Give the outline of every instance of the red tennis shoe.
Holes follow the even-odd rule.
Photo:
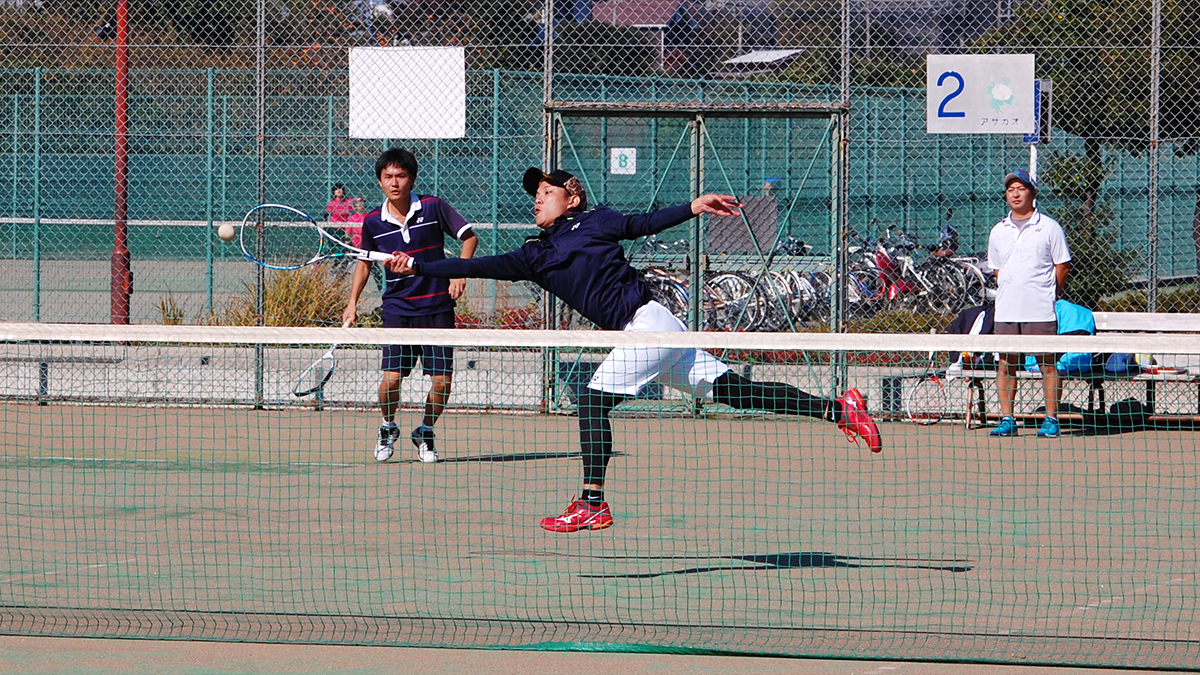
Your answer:
[[[614,521],[608,503],[603,501],[598,507],[591,506],[586,500],[574,499],[567,508],[565,512],[559,516],[543,518],[540,522],[540,527],[550,532],[574,532],[584,529],[598,530],[611,527]]]
[[[843,407],[842,418],[838,423],[839,428],[844,431],[850,440],[857,445],[859,437],[866,441],[872,452],[879,453],[882,449],[881,434],[876,424],[867,411],[866,402],[860,391],[855,388],[850,388],[839,400]]]

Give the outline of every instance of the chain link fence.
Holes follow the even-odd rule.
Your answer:
[[[0,5],[0,296],[4,321],[336,323],[346,282],[334,268],[306,292],[329,299],[301,315],[261,305],[274,275],[261,275],[215,230],[262,201],[284,202],[327,220],[338,210],[367,211],[382,201],[372,168],[379,151],[396,144],[413,149],[421,164],[417,192],[444,197],[476,228],[482,255],[507,251],[533,231],[530,201],[518,184],[523,168],[551,162],[584,175],[594,201],[637,212],[689,199],[697,189],[743,195],[747,219],[710,220],[629,245],[630,259],[649,269],[655,289],[700,328],[714,330],[925,330],[944,327],[959,309],[987,300],[990,275],[984,256],[990,227],[1007,213],[1000,180],[1010,169],[1030,167],[1031,149],[1019,135],[942,135],[925,133],[925,55],[955,53],[1033,53],[1043,90],[1045,128],[1035,150],[1041,208],[1063,224],[1075,258],[1066,297],[1096,310],[1196,312],[1200,225],[1200,1],[1144,2],[869,0],[574,0],[554,2],[471,0],[222,0],[204,5],[77,0],[5,0]],[[351,138],[351,48],[459,47],[465,57],[466,133],[454,138]],[[543,326],[547,318],[536,288],[473,282],[458,310],[463,325]],[[419,109],[446,84],[432,71],[386,92],[397,108]],[[844,130],[829,118],[779,115],[770,107],[849,105]],[[849,247],[839,270],[839,210]],[[839,180],[841,133],[847,138],[846,181]],[[846,281],[844,303],[831,301],[838,278]],[[688,105],[722,115],[679,116]],[[558,115],[583,101],[589,114]],[[131,276],[118,274],[126,247]]]

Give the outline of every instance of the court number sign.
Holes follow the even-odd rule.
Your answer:
[[[637,148],[611,148],[610,157],[610,174],[617,175],[635,175],[637,172]]]
[[[1034,58],[1033,54],[991,55],[927,55],[927,132],[965,134],[1029,134],[1035,131],[1037,125],[1034,112]]]

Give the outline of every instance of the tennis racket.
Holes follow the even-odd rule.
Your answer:
[[[332,259],[349,258],[382,262],[392,258],[389,254],[357,248],[343,241],[336,235],[321,228],[312,217],[293,207],[277,204],[261,204],[251,209],[244,218],[240,227],[239,240],[243,254],[254,263],[273,270],[292,270]]]
[[[294,384],[292,392],[294,396],[301,397],[320,392],[332,376],[336,368],[336,360],[335,353],[341,343],[336,343],[331,345],[326,352],[303,371]],[[343,324],[343,328],[347,327],[352,323],[348,321]]]
[[[922,425],[931,425],[939,422],[947,412],[948,398],[944,383],[936,368],[935,352],[929,352],[928,361],[926,371],[908,392],[906,398],[905,407],[907,418],[911,422]]]

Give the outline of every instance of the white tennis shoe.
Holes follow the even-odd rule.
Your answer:
[[[413,430],[411,437],[413,444],[417,448],[419,460],[424,463],[436,463],[440,460],[434,444],[435,434],[432,428],[423,425]]]
[[[378,443],[374,451],[374,457],[377,462],[385,462],[392,457],[394,450],[394,442],[398,439],[400,432],[397,426],[394,425],[390,426],[380,426],[378,437]]]

